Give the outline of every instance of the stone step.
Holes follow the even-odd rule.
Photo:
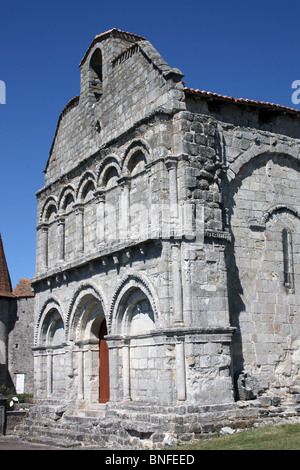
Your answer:
[[[16,432],[16,434],[30,442],[49,444],[64,448],[71,447],[75,447],[85,445],[99,445],[104,449],[107,445],[107,437],[104,433],[95,435],[94,433],[91,433],[91,422],[88,427],[86,420],[85,425],[81,425],[76,422],[70,423],[66,422],[62,423],[51,423],[41,426],[32,422],[28,422],[20,427]]]
[[[68,410],[64,416],[73,417],[71,416],[78,417],[85,417],[95,419],[105,418],[106,414],[106,404],[96,403],[98,404],[91,404],[88,409],[83,408],[74,410],[75,411]]]
[[[23,425],[21,430],[17,434],[24,438],[26,437],[26,441],[40,443],[49,443],[51,440],[51,443],[62,447],[66,447],[76,445],[81,445],[86,435],[80,433],[73,430],[60,429],[50,428],[45,426],[41,426],[29,424]]]

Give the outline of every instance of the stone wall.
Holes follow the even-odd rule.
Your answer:
[[[9,358],[8,356],[9,372],[17,393],[33,394],[34,390],[34,385],[33,380],[34,376],[33,367],[33,355],[32,348],[33,344],[34,322],[34,297],[23,297],[16,300],[17,308],[17,314],[13,328],[9,335],[8,344]]]
[[[299,199],[297,195],[299,142],[295,139],[296,133],[296,123],[290,116],[282,115],[279,110],[268,113],[245,106],[237,106],[225,105],[223,99],[216,99],[214,105],[202,99],[189,104],[195,112],[197,102],[199,110],[205,115],[210,111],[210,117],[217,121],[219,157],[222,163],[223,173],[222,183],[223,215],[224,226],[229,228],[232,241],[227,247],[226,266],[228,278],[228,290],[231,325],[237,328],[233,343],[233,369],[236,376],[244,370],[258,382],[257,388],[260,392],[277,393],[293,392],[299,388],[298,354],[299,348],[297,339],[299,324],[297,319],[298,307],[298,249]],[[283,230],[288,230],[291,239],[290,254],[290,280],[287,284],[284,263]]]
[[[233,195],[233,210],[231,224],[235,247],[235,258],[229,261],[232,274],[231,281],[235,287],[232,291],[232,320],[236,325],[240,334],[235,350],[237,370],[243,368],[260,380],[261,387],[277,393],[285,393],[299,383],[299,295],[298,291],[299,281],[299,223],[298,210],[300,201],[297,189],[299,175],[297,161],[281,155],[271,154],[259,157],[244,166],[241,176],[236,183]],[[283,230],[287,230],[291,236],[289,273],[285,273],[283,235]],[[239,281],[234,283],[234,273],[239,273]]]

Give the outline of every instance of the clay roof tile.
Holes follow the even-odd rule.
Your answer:
[[[16,287],[14,288],[13,293],[16,297],[34,297],[34,293],[31,287],[30,279],[26,278],[21,278]]]
[[[300,110],[272,103],[253,100],[240,98],[232,98],[234,97],[209,92],[202,90],[185,87],[185,91],[188,93],[202,96],[205,98],[217,99],[229,102],[240,104],[257,106],[263,108],[267,108],[284,112],[284,113],[289,114],[300,115]]]

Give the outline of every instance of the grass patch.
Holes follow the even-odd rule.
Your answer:
[[[267,426],[239,432],[235,434],[227,436],[214,437],[212,439],[178,446],[177,450],[300,450],[300,424],[287,424],[285,425]]]

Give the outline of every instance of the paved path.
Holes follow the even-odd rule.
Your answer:
[[[96,446],[96,445],[87,446],[69,447],[58,447],[58,446],[42,444],[27,442],[17,437],[12,435],[8,435],[2,436],[0,434],[0,451],[5,450],[109,450],[109,449]]]
[[[0,436],[0,451],[5,450],[63,450],[63,448],[55,447],[56,446],[44,445],[35,443],[25,442],[21,439],[14,436],[7,435],[5,436]]]

